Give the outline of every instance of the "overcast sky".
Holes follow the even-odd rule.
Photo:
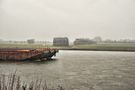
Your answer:
[[[105,39],[125,39],[129,38],[130,39],[135,39],[135,0],[0,0],[0,39],[9,40],[26,40],[31,38],[35,38],[37,40],[52,40],[53,37],[63,37],[68,36],[72,41],[73,39],[82,37],[83,38],[92,38],[96,36],[100,36]]]

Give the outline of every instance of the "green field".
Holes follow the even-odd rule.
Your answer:
[[[130,50],[135,51],[135,43],[100,43],[102,44],[98,44],[84,45],[80,45],[74,46],[71,48],[78,49],[84,49],[88,50],[86,49],[91,50],[119,50],[117,51],[121,50],[119,51],[123,50],[122,51],[126,50],[127,51],[132,51]]]
[[[40,45],[36,44],[0,44],[0,48],[41,48],[52,47],[48,45],[42,45],[38,44]]]
[[[135,51],[135,43],[99,43],[101,44],[97,44],[83,45],[75,45],[74,47],[74,45],[67,47],[55,47],[51,45],[47,45],[33,44],[0,44],[0,48],[56,48],[64,50],[99,50],[103,51],[101,50],[106,51],[106,50],[109,51]]]

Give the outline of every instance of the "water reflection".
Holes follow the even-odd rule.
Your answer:
[[[24,60],[20,61],[12,61],[14,60],[10,61],[0,61],[0,64],[47,64],[56,62],[58,59],[54,58],[50,60],[43,60],[45,61],[37,60],[26,60],[22,61]]]

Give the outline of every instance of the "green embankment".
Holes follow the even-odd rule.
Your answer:
[[[61,50],[93,50],[108,51],[135,51],[135,43],[99,43],[101,44],[97,44],[83,45],[79,45],[67,47],[55,47],[50,45],[46,45],[34,44],[0,44],[0,48],[57,48]]]
[[[40,45],[36,44],[0,44],[0,48],[41,48],[52,47],[48,45],[42,45],[38,44]]]
[[[105,43],[100,43],[102,44],[97,44],[85,45],[81,45],[73,46],[72,48],[76,49],[80,49],[91,50],[111,50],[114,51],[112,50],[116,51],[114,50],[119,51],[135,51],[135,43],[107,43],[109,44]]]

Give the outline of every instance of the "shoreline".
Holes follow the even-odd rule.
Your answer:
[[[77,45],[63,46],[57,46],[47,45],[49,46],[45,45],[28,44],[24,45],[26,44],[0,44],[0,48],[34,48],[32,49],[39,48],[52,48],[60,50],[68,50],[83,51],[115,51],[130,52],[135,52],[135,43],[131,43],[133,44],[129,43],[122,44],[120,43],[112,43],[108,44],[98,44],[84,45]]]
[[[87,49],[75,48],[61,48],[57,50],[68,50],[81,51],[112,51],[125,52],[135,52],[135,50],[118,50],[114,49],[116,50],[106,49],[107,50],[103,49]]]

